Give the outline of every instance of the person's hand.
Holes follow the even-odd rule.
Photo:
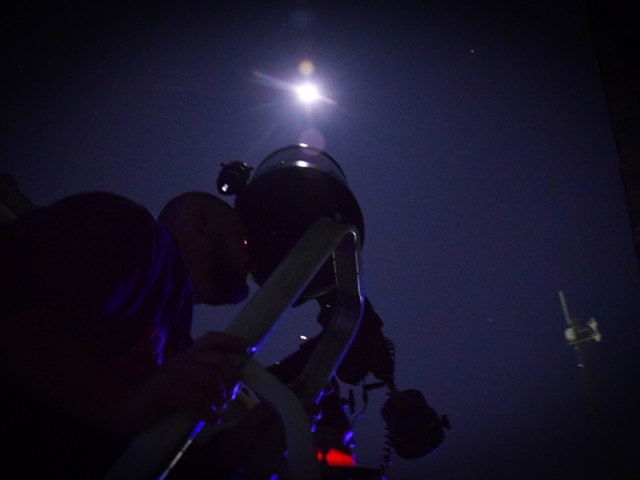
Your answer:
[[[311,431],[314,432],[316,427],[316,423],[322,419],[322,410],[320,406],[320,402],[324,396],[332,394],[334,392],[334,388],[333,384],[329,382],[324,385],[318,396],[315,400],[304,398],[304,393],[306,389],[303,381],[299,376],[288,385],[292,390],[301,400],[304,409],[310,422]]]
[[[182,411],[189,411],[205,422],[216,424],[219,420],[219,410],[225,408],[228,402],[234,399],[238,384],[238,367],[229,354],[243,355],[247,353],[247,345],[245,341],[237,337],[222,332],[209,332],[194,342],[189,348],[173,357],[165,363],[159,366],[136,388],[127,408],[127,414],[135,424],[144,423],[152,423],[173,412]]]
[[[251,407],[245,416],[237,423],[219,431],[209,441],[202,443],[195,443],[186,450],[181,460],[173,467],[168,476],[168,480],[201,480],[210,479],[213,472],[219,473],[219,478],[226,478],[243,471],[247,477],[256,478],[245,470],[262,464],[254,456],[260,446],[267,448],[260,455],[265,455],[272,460],[283,454],[286,449],[285,435],[281,423],[277,422],[278,414],[267,401],[261,401]],[[311,400],[303,402],[310,424],[311,431],[315,430],[315,424],[321,417],[322,413],[317,403]],[[304,381],[297,377],[289,386],[298,397],[305,389]],[[335,387],[330,383],[324,386],[320,395],[330,395]],[[238,400],[242,400],[242,393],[240,393]],[[276,457],[269,457],[272,453]],[[250,461],[252,466],[248,466]]]

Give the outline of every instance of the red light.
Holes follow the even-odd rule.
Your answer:
[[[322,462],[324,461],[328,466],[339,467],[355,467],[355,462],[353,457],[349,454],[333,448],[330,448],[325,455],[320,451],[317,452],[317,457],[318,461]]]

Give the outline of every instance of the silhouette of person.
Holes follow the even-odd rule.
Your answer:
[[[220,305],[237,303],[247,298],[250,266],[246,249],[246,227],[230,205],[210,193],[188,191],[170,200],[156,219],[146,208],[131,200],[112,193],[94,192],[74,195],[44,207],[38,207],[18,219],[0,224],[0,317],[3,329],[1,354],[3,430],[8,441],[2,455],[5,468],[27,478],[101,479],[135,436],[175,411],[190,411],[211,424],[219,421],[218,411],[234,398],[238,380],[237,367],[228,354],[244,353],[248,347],[242,339],[220,332],[210,332],[193,341],[190,332],[194,304]]]

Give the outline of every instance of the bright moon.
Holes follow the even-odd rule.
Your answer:
[[[310,103],[315,101],[319,99],[320,95],[317,89],[314,85],[310,84],[304,84],[296,88],[296,91],[300,100],[304,103]]]

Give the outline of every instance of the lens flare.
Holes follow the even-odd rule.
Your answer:
[[[314,72],[315,71],[315,67],[313,63],[309,60],[304,60],[300,62],[298,66],[298,70],[300,74],[306,77],[310,77]]]
[[[336,101],[324,95],[319,87],[317,83],[306,82],[301,84],[291,83],[285,81],[254,70],[253,75],[259,83],[271,88],[290,91],[295,94],[299,102],[308,106],[312,104],[321,103],[335,105]]]

